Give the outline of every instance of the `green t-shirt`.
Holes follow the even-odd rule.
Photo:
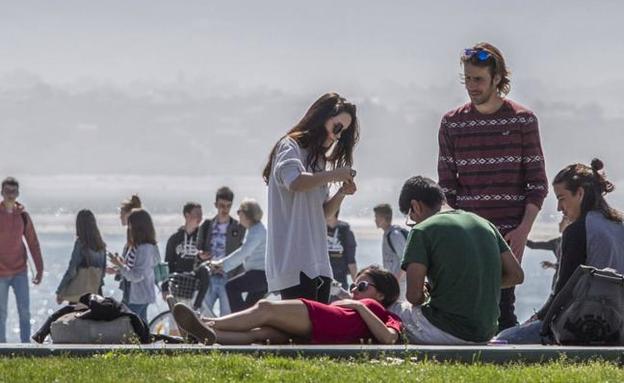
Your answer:
[[[464,340],[476,342],[488,341],[496,334],[498,320],[502,270],[501,253],[511,250],[497,229],[488,221],[474,214],[460,210],[454,210],[437,214],[414,226],[408,237],[402,265],[403,269],[413,262],[419,263],[427,267],[427,277],[432,288],[430,292],[430,301],[422,306],[423,314],[433,325],[446,332]]]

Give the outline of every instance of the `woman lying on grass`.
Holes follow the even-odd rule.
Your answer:
[[[275,301],[262,300],[249,309],[219,318],[198,318],[191,308],[181,303],[175,305],[173,312],[177,325],[201,342],[207,344],[239,345],[268,342],[272,344],[284,344],[293,339],[314,344],[342,344],[357,343],[371,339],[383,344],[392,344],[397,342],[402,327],[400,319],[386,309],[399,298],[399,285],[392,273],[375,266],[371,266],[360,271],[351,289],[353,299],[340,300],[329,305],[306,299]]]

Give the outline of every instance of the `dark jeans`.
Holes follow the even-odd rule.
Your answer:
[[[266,275],[263,270],[250,270],[242,275],[227,282],[226,289],[231,311],[232,313],[244,310],[252,306],[266,295],[268,289]],[[247,291],[247,297],[243,299],[242,294]]]
[[[499,305],[500,312],[500,316],[498,322],[499,328],[499,332],[504,330],[518,325],[517,317],[514,312],[515,308],[515,286],[510,288],[502,289],[501,292],[501,297]]]
[[[280,291],[280,293],[282,300],[304,298],[328,304],[329,302],[332,278],[320,276],[312,279],[302,272],[300,272],[300,284]]]

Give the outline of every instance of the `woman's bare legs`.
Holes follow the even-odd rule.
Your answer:
[[[227,331],[214,329],[216,336],[216,342],[225,345],[246,345],[254,343],[286,344],[294,337],[291,335],[270,327],[261,327],[246,331]]]
[[[294,336],[308,338],[312,332],[312,325],[309,317],[307,308],[304,303],[299,300],[271,301],[261,300],[250,308],[245,310],[218,318],[206,318],[205,320],[209,326],[217,332],[233,332],[244,333],[259,328],[270,327],[280,332]]]

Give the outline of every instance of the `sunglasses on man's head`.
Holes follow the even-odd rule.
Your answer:
[[[353,282],[350,286],[350,291],[352,291],[356,288],[358,292],[363,292],[367,290],[369,286],[377,287],[373,284],[368,282],[369,281],[362,281],[356,284],[354,283]]]
[[[468,49],[464,49],[464,56],[469,59],[475,57],[478,61],[482,62],[486,61],[493,56],[492,55],[491,53],[482,49],[478,49],[466,48]]]

